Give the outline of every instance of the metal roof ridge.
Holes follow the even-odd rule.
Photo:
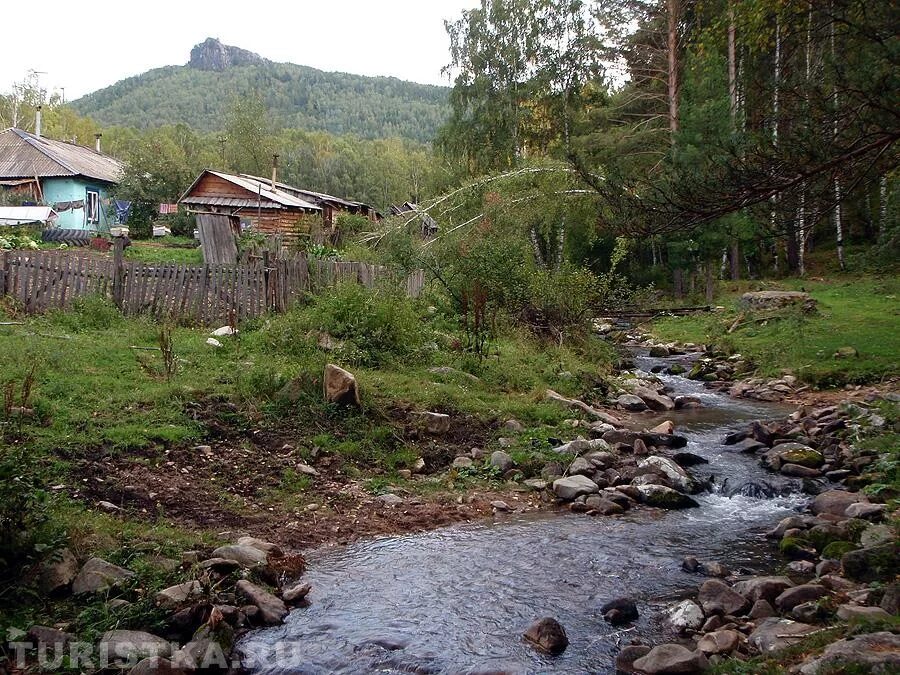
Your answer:
[[[23,130],[13,127],[12,130],[24,141],[39,152],[50,159],[54,162],[68,171],[73,175],[80,175],[77,170],[40,145],[35,141],[46,140],[41,137],[39,137]]]

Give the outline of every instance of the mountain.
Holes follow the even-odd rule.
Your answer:
[[[122,81],[73,101],[71,105],[79,113],[93,118],[102,125],[145,127],[166,124],[184,123],[200,131],[216,131],[222,128],[226,113],[234,98],[258,91],[277,123],[282,126],[312,130],[324,130],[337,134],[354,134],[364,138],[402,137],[429,143],[448,114],[448,88],[402,81],[391,77],[369,77],[345,73],[327,72],[300,65],[272,62],[254,53],[210,39],[192,48],[190,61],[186,65],[161,67]]]

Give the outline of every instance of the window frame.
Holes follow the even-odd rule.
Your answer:
[[[98,189],[86,188],[85,195],[85,225],[100,225],[101,221],[100,204],[100,193]]]

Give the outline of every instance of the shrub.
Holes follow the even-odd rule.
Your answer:
[[[54,314],[54,323],[73,332],[84,332],[94,330],[104,330],[121,325],[124,319],[114,304],[108,299],[100,295],[90,295],[75,298],[72,303],[70,311],[59,311]]]
[[[0,442],[0,577],[5,577],[48,547],[54,533],[50,527],[48,495],[43,489],[38,476],[38,465],[22,444]]]
[[[564,331],[583,327],[598,299],[598,278],[588,270],[566,266],[557,271],[539,270],[529,276],[526,313],[529,324],[534,327],[550,329],[557,337]]]
[[[273,321],[267,333],[267,340],[270,346],[281,353],[293,356],[309,357],[313,355],[321,335],[327,333],[333,341],[330,350],[338,361],[370,366],[375,366],[392,361],[401,361],[423,352],[426,333],[411,301],[397,289],[386,287],[368,289],[356,283],[346,283],[325,291],[309,306],[292,312]]]

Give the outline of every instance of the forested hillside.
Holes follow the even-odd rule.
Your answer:
[[[261,60],[257,63],[229,66],[221,70],[201,69],[191,65],[162,67],[124,80],[72,102],[77,113],[91,117],[102,125],[145,127],[182,123],[200,131],[220,131],[226,112],[235,98],[250,93],[259,94],[278,126],[311,130],[323,130],[336,134],[352,134],[367,138],[401,137],[424,142],[430,141],[447,116],[447,89],[384,77],[367,77],[344,73],[330,73],[299,65]]]

